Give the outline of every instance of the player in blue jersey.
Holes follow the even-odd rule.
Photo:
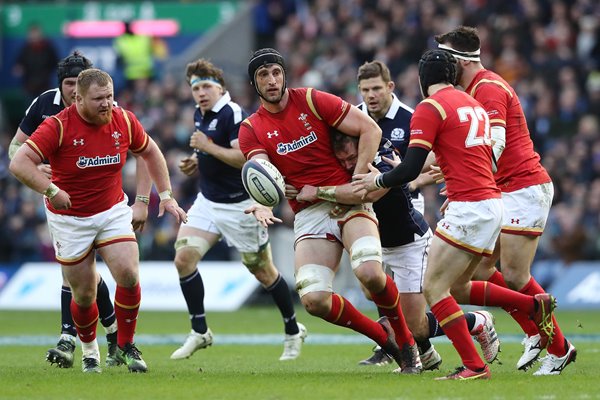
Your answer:
[[[238,132],[241,123],[248,115],[239,105],[233,102],[226,88],[222,71],[207,60],[200,59],[186,65],[186,79],[190,85],[197,108],[194,115],[195,130],[190,140],[190,146],[196,150],[193,155],[182,160],[180,164],[181,171],[189,176],[199,173],[199,193],[188,213],[188,222],[180,226],[175,246],[175,265],[178,271],[182,291],[187,304],[192,328],[183,345],[171,355],[171,359],[182,359],[190,357],[195,351],[210,346],[213,341],[213,335],[207,325],[204,307],[204,286],[197,264],[211,247],[223,238],[241,253],[242,262],[271,295],[283,318],[285,330],[284,351],[279,360],[292,360],[300,355],[301,347],[307,332],[305,327],[297,322],[290,290],[286,282],[273,263],[267,229],[261,226],[252,214],[245,214],[244,210],[253,204],[242,185],[240,169],[246,160],[238,146]]]
[[[9,146],[9,155],[11,159],[19,148],[46,118],[57,114],[75,102],[75,90],[78,74],[82,71],[92,67],[92,62],[80,53],[76,51],[58,63],[58,77],[59,87],[45,92],[33,100],[26,112]],[[46,360],[52,364],[56,363],[59,367],[68,368],[73,367],[73,355],[75,348],[76,329],[74,325],[70,308],[72,297],[71,289],[64,276],[61,291],[61,336],[56,346],[48,350]],[[108,354],[106,358],[106,366],[115,366],[120,364],[116,357],[117,351],[117,325],[113,306],[108,288],[102,277],[98,274],[97,302],[101,324],[105,327],[108,347]],[[132,207],[134,229],[140,229],[144,224],[148,216],[147,203],[137,200]],[[41,164],[38,168],[50,178],[52,173],[50,164]],[[142,189],[138,185],[138,193],[150,192],[151,183],[148,179],[144,184],[147,189]],[[144,200],[147,196],[139,195]]]

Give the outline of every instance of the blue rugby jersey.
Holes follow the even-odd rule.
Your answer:
[[[414,242],[415,235],[422,236],[427,232],[429,226],[421,213],[412,206],[411,194],[406,183],[401,186],[392,188],[380,199],[372,204],[378,219],[381,243],[382,247],[395,247]],[[382,157],[392,158],[392,154],[394,151],[392,144],[389,140],[382,138],[379,150],[373,163],[377,169],[383,173],[392,169],[391,165],[382,160]]]
[[[49,117],[57,114],[65,108],[61,98],[61,94],[58,88],[54,88],[46,91],[33,100],[33,101],[26,111],[24,116],[19,125],[19,127],[26,135],[30,136],[45,119]]]
[[[240,169],[235,168],[208,154],[196,150],[200,175],[199,184],[199,189],[208,200],[220,203],[236,203],[249,198],[242,184]],[[237,139],[240,124],[248,115],[238,104],[232,101],[227,91],[211,110],[202,115],[198,107],[194,113],[195,128],[208,136],[213,143],[226,148],[231,148],[231,142]]]
[[[410,121],[414,110],[402,102],[392,93],[393,100],[389,110],[384,117],[376,121],[378,125],[382,130],[382,137],[389,140],[392,144],[399,152],[402,159],[405,157],[410,139]],[[358,105],[358,108],[365,113],[368,114],[367,106],[364,102]],[[420,192],[418,189],[411,193],[411,198],[417,198]]]

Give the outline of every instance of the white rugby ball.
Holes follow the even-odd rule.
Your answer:
[[[248,161],[243,165],[241,174],[243,185],[250,196],[257,202],[266,206],[273,207],[279,204],[285,197],[285,185],[284,178],[275,166],[268,161],[263,159],[253,159]]]

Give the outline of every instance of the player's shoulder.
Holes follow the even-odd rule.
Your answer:
[[[58,113],[63,107],[61,95],[59,90],[57,88],[51,89],[44,92],[34,99],[27,110],[27,114],[33,109],[37,110],[45,114],[50,115]]]

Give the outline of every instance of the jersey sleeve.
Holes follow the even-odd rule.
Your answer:
[[[126,119],[128,119],[130,123],[131,130],[130,131],[130,150],[134,153],[139,153],[143,151],[147,148],[149,141],[149,137],[141,124],[134,114],[129,111],[123,109]]]
[[[63,126],[58,119],[54,117],[50,117],[42,122],[25,143],[28,145],[40,156],[41,160],[47,160],[51,155],[57,151],[61,143],[63,132]]]
[[[351,105],[339,97],[331,94],[314,89],[308,89],[306,94],[309,107],[318,118],[323,120],[336,129],[341,123],[350,110]]]
[[[415,110],[410,123],[410,138],[409,147],[419,147],[429,151],[431,150],[435,141],[439,127],[442,122],[444,117],[442,111],[441,105],[434,100],[430,100],[426,99],[419,104]]]
[[[509,89],[505,87],[501,82],[485,82],[478,85],[474,90],[473,97],[482,104],[488,115],[490,122],[490,126],[499,126],[506,127],[507,111],[507,106],[510,102],[512,95]]]
[[[24,116],[19,125],[19,127],[26,135],[31,136],[33,133],[42,122],[43,121],[42,114],[41,109],[40,111],[41,103],[39,97],[34,100],[26,111]]]
[[[240,149],[246,158],[247,159],[251,159],[254,155],[262,153],[266,153],[266,149],[264,147],[260,142],[256,136],[255,131],[250,118],[246,118],[240,125],[238,138]]]

